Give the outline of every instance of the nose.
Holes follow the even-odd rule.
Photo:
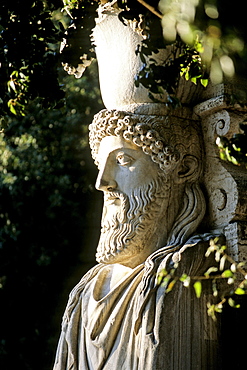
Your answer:
[[[107,191],[109,192],[115,190],[117,187],[117,183],[114,179],[113,175],[111,174],[109,170],[107,172],[106,168],[102,170],[101,170],[98,175],[95,186],[97,190],[103,191]]]

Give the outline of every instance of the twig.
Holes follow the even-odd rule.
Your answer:
[[[162,14],[161,14],[153,7],[145,2],[146,1],[141,0],[137,0],[139,3],[145,7],[151,12],[157,16],[162,19]]]

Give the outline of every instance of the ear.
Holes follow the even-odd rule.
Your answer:
[[[179,165],[177,169],[177,175],[175,181],[176,183],[180,184],[185,182],[189,182],[195,180],[198,176],[198,171],[199,163],[197,158],[191,155],[185,155]]]

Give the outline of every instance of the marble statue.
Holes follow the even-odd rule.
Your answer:
[[[98,63],[100,88],[105,109],[96,115],[90,127],[90,144],[93,158],[100,171],[95,185],[104,195],[101,232],[96,255],[97,264],[85,274],[72,291],[64,314],[61,333],[53,370],[195,370],[222,369],[222,336],[219,318],[216,323],[207,313],[207,301],[214,302],[209,283],[204,280],[201,298],[197,298],[192,287],[186,288],[178,281],[170,291],[169,280],[160,285],[159,277],[164,270],[169,271],[176,266],[176,275],[201,276],[215,261],[204,256],[212,237],[224,235],[224,242],[231,256],[237,261],[247,261],[247,225],[246,218],[247,202],[246,191],[247,177],[241,170],[222,163],[215,148],[216,136],[230,136],[238,131],[238,126],[247,116],[246,110],[229,102],[229,96],[234,96],[232,87],[223,84],[204,88],[182,78],[177,81],[175,95],[182,107],[168,111],[167,106],[167,92],[163,88],[151,99],[149,90],[134,81],[140,70],[154,62],[161,66],[180,55],[180,50],[170,44],[144,59],[136,52],[145,38],[145,22],[126,20],[124,25],[119,19],[120,10],[116,0],[101,2],[92,35]],[[79,68],[74,75],[80,74]]]
[[[105,109],[96,115],[90,127],[90,144],[93,158],[100,171],[95,186],[104,193],[101,233],[96,256],[97,264],[85,275],[71,293],[63,319],[62,330],[58,346],[54,370],[76,369],[81,370],[119,369],[132,370],[183,370],[218,368],[218,340],[217,325],[206,314],[206,287],[201,299],[196,298],[193,289],[186,289],[178,282],[170,292],[166,293],[167,284],[158,285],[158,275],[164,269],[168,270],[178,263],[177,274],[199,275],[207,268],[204,255],[211,235],[198,231],[205,215],[205,200],[201,187],[203,168],[203,148],[198,121],[175,113],[164,115],[140,114],[134,112]]]

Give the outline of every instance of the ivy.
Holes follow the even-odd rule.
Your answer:
[[[149,89],[151,98],[155,101],[159,101],[159,95],[166,90],[168,95],[167,104],[177,105],[176,93],[179,77],[184,79],[207,86],[209,78],[215,83],[221,82],[224,76],[233,77],[235,67],[242,73],[246,65],[246,48],[244,44],[244,39],[246,32],[243,21],[237,23],[232,15],[235,9],[221,0],[212,3],[203,1],[198,3],[192,0],[130,0],[118,0],[116,5],[120,8],[119,18],[125,26],[129,20],[141,21],[145,37],[138,50],[143,66],[136,77],[135,82],[137,86],[141,84]],[[95,56],[94,47],[91,41],[91,34],[94,27],[99,4],[107,4],[111,1],[79,0],[63,0],[63,7],[60,0],[45,1],[41,0],[28,0],[24,2],[11,0],[3,0],[1,5],[0,22],[0,48],[1,52],[0,61],[0,110],[2,114],[10,113],[14,115],[25,115],[25,107],[31,99],[38,97],[43,98],[43,105],[48,108],[63,104],[63,92],[57,78],[58,65],[62,62],[65,68],[70,73],[79,78]],[[152,57],[161,48],[167,48],[168,44],[179,48],[180,53],[170,56],[160,67]],[[63,46],[61,54],[58,49],[63,39]],[[146,62],[151,56],[151,63]]]
[[[179,263],[168,271],[164,269],[158,273],[157,280],[157,284],[165,287],[167,294],[171,291],[177,283],[182,283],[183,286],[187,288],[193,287],[196,296],[199,300],[203,292],[203,287],[202,282],[206,281],[210,282],[211,288],[211,294],[214,299],[218,298],[218,303],[207,301],[207,309],[208,315],[214,320],[218,319],[216,313],[221,313],[225,304],[228,303],[230,307],[238,308],[241,306],[236,303],[235,296],[239,296],[247,294],[247,271],[244,269],[245,263],[241,262],[239,263],[233,260],[226,252],[226,246],[218,243],[218,238],[210,239],[210,245],[206,252],[205,258],[207,258],[213,254],[216,265],[214,266],[210,266],[204,274],[200,276],[191,276],[185,273],[183,273],[180,277],[177,272],[178,271]],[[219,282],[226,282],[228,288],[224,290],[219,289]]]

